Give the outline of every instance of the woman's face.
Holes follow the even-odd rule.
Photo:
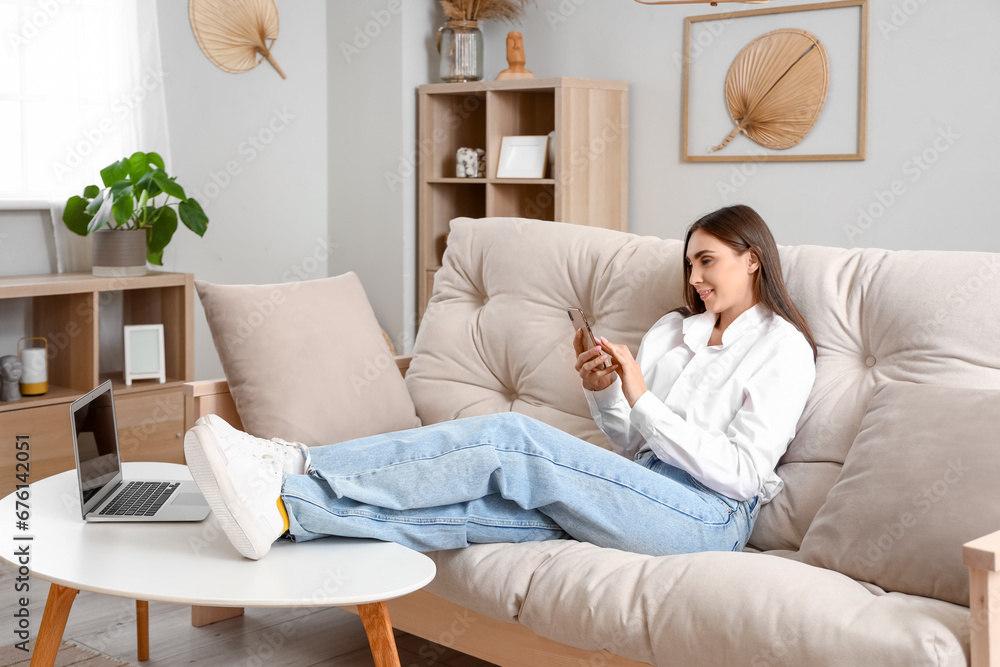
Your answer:
[[[691,266],[690,284],[698,291],[705,304],[706,310],[721,314],[728,314],[722,319],[730,321],[755,304],[752,287],[753,270],[759,265],[751,259],[752,253],[748,251],[738,257],[733,250],[715,237],[698,228],[692,234],[689,240],[686,260]]]

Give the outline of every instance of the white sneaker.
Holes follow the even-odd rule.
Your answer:
[[[257,451],[261,448],[269,448],[273,455],[282,461],[282,470],[289,474],[304,474],[310,464],[311,458],[308,446],[302,443],[286,441],[280,438],[273,438],[269,440],[258,438],[235,428],[217,414],[209,414],[196,421],[196,425],[205,424],[211,427],[220,443],[224,440],[234,446],[247,448],[252,451]],[[273,447],[267,443],[274,443]]]
[[[186,433],[184,447],[186,459],[191,474],[233,546],[245,557],[256,560],[262,558],[284,531],[284,520],[277,508],[283,477],[282,460],[286,447],[269,440],[258,439],[235,429],[230,433],[223,429],[217,430],[211,423],[200,421]]]

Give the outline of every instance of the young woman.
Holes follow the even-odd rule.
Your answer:
[[[686,306],[666,314],[645,334],[634,359],[627,346],[601,339],[597,348],[584,349],[582,331],[575,332],[576,364],[593,418],[612,443],[614,451],[603,449],[530,417],[511,412],[470,417],[313,448],[279,439],[263,440],[237,430],[213,414],[200,419],[184,438],[189,468],[234,547],[246,558],[261,559],[279,537],[300,541],[332,535],[379,538],[424,551],[465,547],[472,543],[511,542],[572,538],[602,546],[652,555],[744,549],[761,506],[779,493],[783,483],[773,470],[793,436],[814,381],[816,349],[809,329],[785,290],[776,244],[764,221],[748,206],[732,206],[710,213],[692,224],[685,237]],[[613,365],[600,369],[607,357]]]

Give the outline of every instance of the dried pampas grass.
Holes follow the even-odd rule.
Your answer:
[[[523,17],[525,7],[529,4],[534,4],[535,0],[439,0],[442,7],[447,17],[452,20],[499,20],[514,23],[520,21]]]

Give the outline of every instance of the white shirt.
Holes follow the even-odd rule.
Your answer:
[[[593,418],[611,442],[614,451],[631,459],[650,449],[660,459],[683,470],[708,487],[736,500],[748,500],[759,494],[761,503],[770,502],[784,486],[774,469],[794,435],[816,376],[812,349],[806,337],[786,320],[759,302],[738,316],[724,331],[720,346],[707,346],[718,315],[710,310],[684,319],[677,311],[661,317],[643,337],[636,357],[647,388],[630,409],[619,376],[609,388],[595,392],[584,389]]]

